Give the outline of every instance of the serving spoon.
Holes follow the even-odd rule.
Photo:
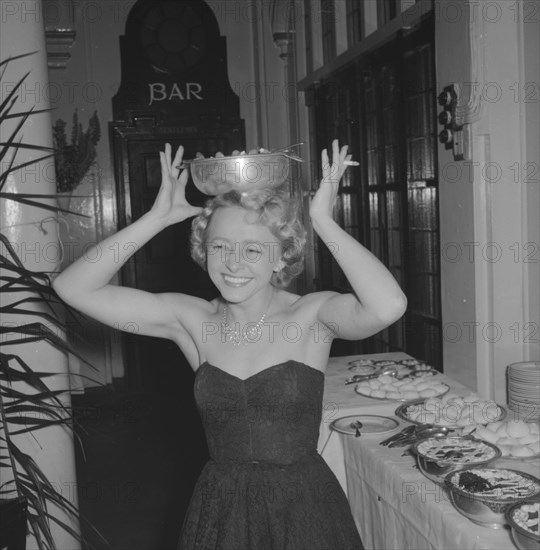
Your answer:
[[[355,375],[345,380],[345,385],[351,384],[376,378],[382,375],[388,375],[396,378],[398,372],[396,368],[392,366],[387,366],[381,370],[371,374],[365,375]]]
[[[406,438],[416,430],[416,425],[411,425],[406,427],[398,433],[393,435],[390,437],[380,442],[379,445],[386,446],[394,442],[402,440]]]

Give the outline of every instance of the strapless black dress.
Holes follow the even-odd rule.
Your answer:
[[[270,367],[244,380],[234,376],[206,362],[201,365],[195,376],[195,398],[205,431],[211,459],[205,466],[198,480],[185,518],[178,548],[184,550],[355,550],[363,548],[345,495],[335,476],[316,450],[322,413],[324,374],[302,363],[290,360]]]

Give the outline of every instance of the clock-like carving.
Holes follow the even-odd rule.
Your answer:
[[[173,75],[197,64],[204,55],[207,43],[203,12],[197,9],[197,4],[180,0],[175,1],[170,1],[152,3],[147,11],[141,14],[139,32],[139,42],[142,49],[142,54],[157,71]]]

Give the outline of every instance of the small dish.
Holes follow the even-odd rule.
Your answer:
[[[539,523],[540,505],[540,500],[528,500],[522,501],[511,506],[507,510],[505,516],[507,521],[510,526],[513,540],[519,550],[537,550],[540,546],[540,527]]]
[[[355,374],[368,376],[369,375],[373,375],[380,371],[381,367],[374,365],[372,361],[366,360],[354,360],[348,362],[348,370],[354,372]]]
[[[399,422],[394,418],[376,415],[348,415],[335,420],[330,424],[330,428],[340,433],[348,435],[355,435],[356,433],[355,422],[361,422],[362,426],[361,431],[361,435],[377,435],[392,431],[399,426]]]

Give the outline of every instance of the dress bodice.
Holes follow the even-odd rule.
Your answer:
[[[290,464],[309,454],[316,453],[321,418],[324,381],[324,373],[300,362],[291,360],[268,367],[244,380],[230,374],[207,362],[201,365],[196,374],[194,391],[197,405],[204,427],[211,458],[218,462],[230,461],[239,462],[257,461],[284,464]]]

